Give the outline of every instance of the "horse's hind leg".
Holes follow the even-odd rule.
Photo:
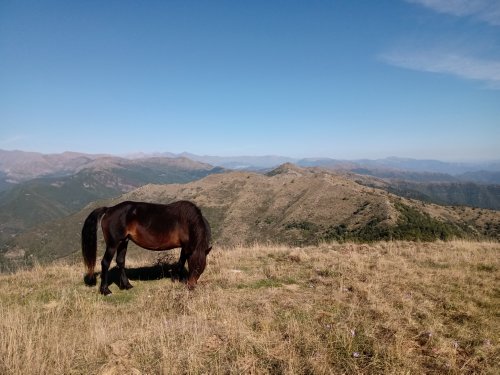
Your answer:
[[[126,275],[125,270],[125,260],[127,249],[128,241],[124,239],[118,246],[116,261],[120,273],[119,278],[119,289],[130,289],[133,287],[130,283]]]
[[[117,249],[117,245],[113,246],[107,245],[105,253],[101,262],[102,271],[101,278],[100,293],[104,295],[108,295],[112,293],[109,289],[109,280],[108,282],[109,275],[109,267]]]

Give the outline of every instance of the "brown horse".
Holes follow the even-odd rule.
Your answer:
[[[191,290],[206,267],[206,257],[211,249],[210,243],[211,237],[210,226],[196,205],[188,201],[179,201],[167,205],[126,201],[111,207],[103,207],[95,209],[85,220],[82,231],[82,250],[84,262],[87,270],[84,280],[87,285],[91,286],[96,284],[96,276],[94,272],[96,262],[97,244],[97,225],[100,220],[106,246],[106,250],[101,263],[102,267],[100,293],[106,295],[111,293],[108,287],[109,266],[116,252],[116,262],[120,273],[119,280],[119,289],[128,289],[133,288],[125,273],[125,258],[129,239],[144,249],[159,251],[182,247],[178,264],[179,275],[181,275],[187,260],[189,269],[187,284]]]

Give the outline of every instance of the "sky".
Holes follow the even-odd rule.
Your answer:
[[[246,155],[280,155],[294,157],[329,157],[339,159],[382,158],[390,156],[457,161],[500,159],[500,0],[403,0],[353,1],[349,0],[159,1],[49,1],[0,0],[0,149],[56,153],[66,151],[117,154],[167,152],[225,156]]]

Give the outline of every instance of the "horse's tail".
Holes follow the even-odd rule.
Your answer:
[[[94,271],[96,262],[97,246],[97,224],[106,211],[108,207],[100,207],[91,212],[89,216],[86,219],[83,226],[82,231],[81,241],[83,258],[86,269],[86,274],[84,277],[84,281],[86,285],[92,286],[96,284],[96,277]]]

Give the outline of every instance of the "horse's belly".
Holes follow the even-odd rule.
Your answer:
[[[182,242],[186,240],[182,238],[182,233],[178,230],[172,230],[164,232],[156,232],[136,224],[128,227],[128,238],[141,247],[152,250],[166,250],[181,247]]]
[[[153,238],[146,238],[139,236],[131,236],[130,239],[136,244],[141,247],[151,250],[167,250],[179,247],[181,247],[180,241],[176,238],[169,237],[157,238],[151,239]]]

